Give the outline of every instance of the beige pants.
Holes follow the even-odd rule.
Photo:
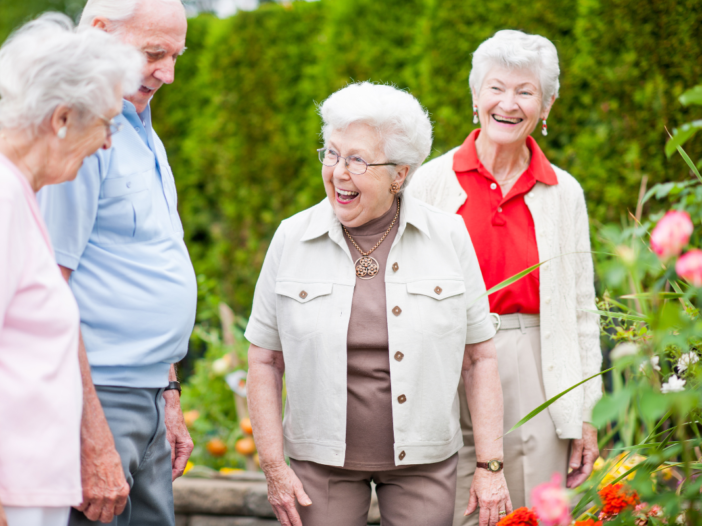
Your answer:
[[[504,471],[513,507],[530,506],[530,493],[534,486],[549,480],[554,472],[562,473],[564,479],[567,472],[570,441],[557,438],[554,425],[547,409],[512,433],[504,437]],[[531,411],[546,401],[541,368],[540,327],[522,329],[499,330],[494,339],[497,351],[504,403],[504,428],[505,432]],[[464,446],[459,452],[458,476],[455,511],[453,526],[478,526],[478,511],[467,517],[463,516],[469,500],[469,492],[476,466],[476,457],[471,420],[465,399],[464,387],[462,381],[459,388]]]

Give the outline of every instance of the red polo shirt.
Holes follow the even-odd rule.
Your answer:
[[[466,200],[457,213],[463,217],[473,243],[487,289],[539,262],[533,218],[523,198],[538,181],[548,185],[558,184],[556,173],[532,136],[527,137],[527,146],[532,153],[530,165],[516,182],[507,195],[503,196],[499,185],[478,158],[475,145],[480,130],[476,129],[468,137],[454,156],[453,167],[459,182],[468,195]],[[489,296],[490,311],[501,314],[523,313],[528,314],[540,313],[539,292],[539,270],[537,269],[517,282]]]

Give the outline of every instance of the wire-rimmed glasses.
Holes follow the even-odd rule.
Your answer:
[[[317,149],[320,162],[325,166],[330,167],[336,166],[340,159],[344,159],[347,168],[349,172],[355,175],[363,175],[367,170],[369,166],[385,166],[389,165],[396,166],[396,163],[368,163],[358,155],[351,155],[347,157],[340,156],[339,153],[332,149],[326,148],[321,148]]]
[[[107,129],[107,136],[108,138],[122,130],[124,124],[115,122],[114,118],[109,120],[102,116],[98,116],[103,122]]]

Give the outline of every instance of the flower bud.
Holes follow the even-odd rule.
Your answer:
[[[665,215],[658,223],[651,234],[651,247],[656,254],[662,259],[667,259],[673,256],[679,255],[688,242],[693,231],[693,225],[688,213],[683,211],[669,211]]]
[[[675,269],[678,275],[694,285],[696,287],[702,286],[702,250],[698,249],[693,249],[688,252],[679,258],[675,266]]]

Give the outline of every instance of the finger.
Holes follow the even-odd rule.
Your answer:
[[[479,514],[479,525],[482,526],[489,526],[489,521],[490,513],[488,508],[484,507],[480,507]]]
[[[513,512],[513,506],[511,500],[511,499],[508,494],[506,499],[505,506],[506,515],[507,514],[509,514]]]
[[[84,515],[91,521],[96,521],[100,518],[102,506],[98,505],[93,501],[88,502],[83,511]]]
[[[174,474],[175,474],[175,478],[180,477],[183,473],[187,464],[188,459],[190,454],[178,454],[173,461],[172,465]]]
[[[129,484],[125,482],[118,494],[117,498],[115,502],[115,506],[114,511],[115,515],[120,515],[124,510],[128,501],[130,490]]]
[[[472,514],[477,509],[478,503],[477,497],[475,493],[471,491],[468,506],[465,512],[464,511],[464,516],[466,516]]]
[[[573,449],[571,455],[570,461],[570,465],[571,469],[577,469],[581,466],[583,453],[583,440],[573,440]]]
[[[309,506],[313,503],[310,498],[306,493],[303,488],[301,481],[293,484],[295,495],[300,505],[305,506]]]
[[[104,506],[101,511],[99,521],[103,523],[108,523],[113,521],[114,515],[114,506]]]

